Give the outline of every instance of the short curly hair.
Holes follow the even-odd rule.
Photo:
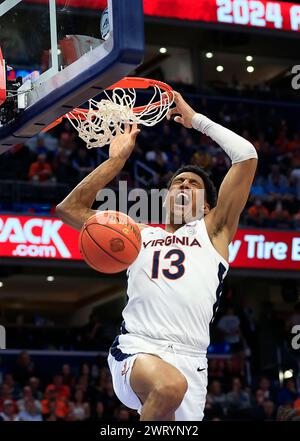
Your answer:
[[[201,177],[204,183],[206,200],[209,205],[211,209],[215,207],[217,202],[217,193],[216,188],[213,182],[207,173],[201,168],[197,166],[193,165],[185,165],[181,167],[174,173],[174,174],[170,180],[167,187],[169,189],[175,177],[182,173],[187,172],[191,172],[196,174]]]

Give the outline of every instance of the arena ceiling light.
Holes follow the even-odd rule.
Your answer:
[[[219,72],[223,72],[224,71],[224,67],[222,65],[218,65],[216,68],[217,71]]]
[[[0,281],[0,288],[3,287],[4,284],[2,284],[4,283]]]
[[[48,282],[52,282],[56,279],[52,276],[48,276],[47,279]]]
[[[163,47],[162,46],[159,50],[160,53],[163,54],[167,53],[167,48]]]
[[[253,61],[253,57],[249,55],[247,56],[246,57],[246,61],[250,62]]]
[[[291,378],[292,378],[294,373],[292,369],[288,369],[290,370],[286,370],[283,374],[283,379],[285,380]]]
[[[247,72],[249,73],[253,73],[255,69],[254,68],[253,66],[247,66]]]
[[[205,54],[206,58],[210,59],[213,58],[213,53],[212,52],[208,52]]]

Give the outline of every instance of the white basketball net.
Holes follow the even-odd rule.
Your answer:
[[[113,138],[118,134],[123,133],[125,124],[141,124],[149,127],[153,126],[163,120],[174,101],[174,97],[172,92],[171,97],[158,86],[153,85],[154,92],[151,100],[144,109],[140,109],[134,110],[137,96],[135,88],[128,89],[114,88],[110,97],[106,91],[103,91],[108,99],[103,99],[99,102],[93,99],[89,99],[89,106],[88,110],[78,110],[71,112],[66,115],[72,125],[78,132],[80,138],[86,142],[87,148],[100,147],[110,144]]]

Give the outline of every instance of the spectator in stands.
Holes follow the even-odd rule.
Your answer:
[[[260,409],[263,404],[265,400],[265,394],[263,390],[261,389],[257,389],[255,393],[254,409],[256,407]]]
[[[72,183],[79,180],[79,176],[78,171],[73,166],[71,162],[70,157],[65,150],[61,150],[56,156],[54,160],[53,165],[54,174],[58,183]]]
[[[22,351],[18,357],[14,371],[14,377],[16,381],[21,385],[19,386],[23,386],[28,382],[29,378],[35,375],[35,367],[33,362],[32,361],[30,356],[27,351]]]
[[[0,173],[1,179],[9,179],[28,180],[28,173],[30,166],[34,160],[34,156],[26,145],[22,144],[17,144],[7,151],[3,156],[0,161]]]
[[[117,407],[119,402],[114,393],[111,377],[109,377],[105,382],[104,389],[103,400],[105,407],[105,418],[107,419],[111,419],[115,408]]]
[[[174,155],[172,159],[168,164],[168,167],[169,171],[174,173],[177,170],[183,165],[182,160],[180,156],[178,155]]]
[[[89,317],[89,322],[84,326],[82,330],[83,344],[86,349],[94,349],[98,348],[99,342],[101,338],[103,331],[103,325],[100,320],[98,316],[94,313],[91,313]]]
[[[84,394],[82,390],[81,389],[77,389],[74,396],[74,401],[72,401],[69,405],[69,412],[71,416],[72,420],[81,421],[88,419],[90,416],[90,407],[89,403],[85,400],[84,399]]]
[[[270,221],[271,221],[270,225],[276,228],[278,228],[287,229],[291,227],[292,223],[292,218],[288,210],[284,209],[281,200],[276,203],[275,209],[271,212],[270,217]]]
[[[259,382],[259,389],[263,394],[264,401],[265,400],[269,400],[274,401],[275,398],[273,390],[271,387],[271,383],[269,379],[265,376],[262,376]]]
[[[32,163],[29,170],[29,180],[37,182],[46,182],[51,180],[53,181],[54,180],[52,168],[50,164],[51,163],[48,163],[46,159],[47,159],[45,154],[39,154],[37,158],[37,161]]]
[[[297,408],[293,408],[289,405],[285,405],[283,406],[279,406],[278,408],[277,417],[277,421],[300,421],[300,414],[298,410],[297,412]]]
[[[263,407],[262,417],[263,421],[275,421],[276,419],[276,407],[274,402],[270,400],[265,400],[263,403],[262,407]]]
[[[300,136],[298,132],[297,132],[292,135],[292,140],[289,141],[287,146],[287,150],[290,152],[294,152],[296,150],[300,148]]]
[[[293,404],[294,409],[296,409],[297,413],[297,414],[300,418],[300,397],[296,399]]]
[[[240,321],[239,317],[235,313],[233,307],[229,306],[226,310],[226,313],[220,319],[217,325],[217,327],[223,335],[224,341],[230,345],[232,352],[239,352],[243,350],[243,345],[241,333],[240,328]]]
[[[91,172],[95,167],[95,163],[92,158],[88,153],[87,149],[83,147],[80,147],[78,151],[74,151],[76,152],[72,155],[72,164],[73,168],[77,171],[78,175],[78,179],[81,180]]]
[[[3,383],[4,384],[0,385],[0,412],[3,411],[4,402],[7,401],[12,401],[14,402],[12,398],[12,393],[13,391],[11,387],[7,384]],[[17,409],[16,403],[14,403],[15,405],[15,409]]]
[[[17,402],[17,406],[20,412],[24,411],[25,409],[25,404],[27,400],[33,400],[34,406],[38,409],[40,410],[41,408],[40,400],[34,399],[32,391],[30,386],[24,386],[23,390],[22,391],[22,398],[20,398]]]
[[[272,170],[268,177],[267,182],[267,192],[269,196],[269,200],[271,201],[275,200],[276,201],[283,198],[283,196],[287,193],[287,189],[289,186],[287,177],[280,173],[280,169],[278,165],[276,164],[272,166]]]
[[[214,379],[216,378],[221,379],[224,377],[226,369],[226,362],[224,359],[220,358],[213,358],[208,360],[209,367],[208,372],[210,377]]]
[[[15,400],[19,397],[20,393],[20,389],[18,384],[16,383],[12,374],[6,374],[4,378],[4,380],[3,384],[7,385],[9,389],[9,395]]]
[[[279,152],[282,153],[287,152],[289,147],[290,143],[289,139],[286,134],[286,131],[282,131],[279,136],[275,142],[275,145]]]
[[[130,419],[130,413],[128,409],[122,406],[118,407],[115,412],[115,417],[116,421],[123,422],[128,422]]]
[[[172,161],[174,156],[181,156],[181,151],[178,144],[179,143],[173,143],[171,144],[167,152],[166,151],[168,162],[168,163]]]
[[[61,372],[63,385],[65,385],[71,388],[75,385],[75,378],[72,374],[71,372],[71,368],[69,364],[65,364],[62,366],[62,370]]]
[[[80,377],[82,378],[86,378],[87,381],[90,382],[91,378],[90,366],[86,363],[83,363],[80,370]]]
[[[292,157],[292,161],[291,159],[292,164],[291,164],[293,169],[299,169],[300,167],[300,148],[297,148],[293,154]]]
[[[293,217],[293,224],[295,229],[299,230],[300,228],[300,208],[299,210]]]
[[[228,169],[228,163],[227,165],[226,159],[222,153],[223,152],[218,152],[215,158],[214,157],[214,162],[211,171],[212,178],[214,183],[217,188],[219,188]]]
[[[36,156],[40,154],[45,154],[49,160],[51,160],[57,150],[58,146],[58,141],[57,137],[52,136],[50,133],[45,133],[41,132],[41,133],[36,136],[36,137],[29,139],[26,143],[30,149],[32,153]]]
[[[281,390],[280,388],[277,399],[277,403],[278,405],[282,405],[291,404],[299,398],[299,394],[297,390],[295,380],[293,378],[287,379],[285,379],[284,386]]]
[[[209,401],[210,402],[212,406],[220,406],[222,410],[222,411],[225,415],[227,411],[227,398],[225,393],[223,393],[221,382],[217,380],[214,380],[210,385],[208,389],[209,391],[207,395],[207,401]]]
[[[211,168],[212,164],[212,160],[210,156],[205,150],[201,149],[200,149],[194,153],[191,159],[191,164],[198,166],[201,168],[202,168],[207,171]]]
[[[43,413],[43,420],[48,421],[57,421],[63,419],[58,417],[56,411],[56,402],[54,401],[49,402],[47,412],[48,413]],[[67,414],[66,415],[67,417]]]
[[[36,138],[36,144],[34,148],[34,151],[36,155],[38,155],[43,154],[47,156],[49,151],[48,150],[47,144],[45,141],[45,136],[44,138],[43,134],[39,134]]]
[[[256,199],[254,204],[249,208],[247,214],[247,218],[248,224],[253,226],[260,227],[264,227],[268,226],[270,216],[269,212],[267,208],[263,203],[261,199]]]
[[[253,409],[252,416],[254,420],[269,421],[275,420],[276,418],[276,408],[275,404],[273,400],[269,398],[263,389],[258,389],[255,394],[255,402],[253,405]],[[265,377],[262,379],[264,381],[268,379]]]
[[[106,384],[110,377],[110,373],[106,367],[100,369],[98,378],[96,383],[94,386],[92,393],[92,398],[94,402],[102,401],[100,402],[102,402],[105,396],[105,392]]]
[[[161,163],[161,167],[162,166],[166,165],[168,161],[168,157],[166,153],[160,148],[157,146],[147,152],[145,156],[146,161],[148,161],[149,165],[150,166],[154,168],[157,161],[158,161]]]
[[[59,151],[63,151],[65,152],[67,156],[71,156],[76,150],[77,145],[76,145],[74,133],[73,133],[69,131],[65,131],[60,134],[59,141]]]
[[[11,400],[5,400],[3,404],[3,410],[0,414],[0,421],[2,418],[2,421],[19,421],[19,418],[17,414],[16,414],[14,402]]]
[[[42,421],[41,409],[40,402],[38,407],[36,403],[36,402],[37,401],[32,398],[26,398],[24,402],[24,409],[20,411],[19,415],[18,416],[20,421]]]
[[[57,419],[65,419],[69,412],[68,402],[65,397],[58,398],[56,394],[56,386],[50,384],[45,391],[45,398],[41,402],[43,419],[47,420]]]
[[[46,391],[46,395],[48,390],[54,391],[55,393],[56,398],[59,399],[64,398],[62,399],[68,400],[70,397],[70,390],[69,386],[63,384],[63,376],[61,375],[55,375],[53,378],[53,383],[47,386]]]
[[[162,186],[167,183],[169,175],[168,172],[168,158],[166,153],[162,151],[159,147],[155,147],[153,150],[149,151],[146,155],[146,159],[148,162],[147,164],[152,170],[156,172],[158,185],[159,187]]]
[[[84,376],[80,376],[77,383],[76,388],[78,388],[82,389],[85,394],[88,398],[89,399],[91,395],[91,390],[92,386],[89,382],[89,381],[88,377]]]
[[[92,417],[91,415],[91,420],[102,421],[104,418],[104,405],[102,401],[98,401],[96,404],[96,405],[95,412],[94,410]]]
[[[239,376],[243,377],[245,374],[245,352],[244,350],[240,351],[236,348],[232,351],[237,350],[238,352],[232,354],[230,358],[226,359],[225,368],[225,373],[231,378],[235,376]]]
[[[250,199],[252,200],[257,198],[262,201],[265,200],[267,193],[266,191],[263,177],[259,176],[257,176],[254,181],[251,187],[250,194]]]
[[[297,200],[300,201],[300,165],[299,168],[295,168],[291,173],[291,177],[295,185],[296,193]]]
[[[228,411],[232,413],[243,410],[248,409],[251,407],[251,402],[250,395],[244,388],[243,390],[242,384],[240,379],[236,377],[236,378],[233,379],[232,383],[232,387],[231,391],[227,394],[228,410]]]
[[[40,400],[43,398],[43,394],[41,390],[40,389],[40,379],[36,377],[31,377],[29,380],[29,385],[32,391],[32,394],[35,399]]]

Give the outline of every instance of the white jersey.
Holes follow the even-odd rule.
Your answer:
[[[195,347],[205,352],[209,344],[209,326],[217,306],[222,290],[222,282],[228,270],[228,263],[216,250],[213,246],[207,232],[204,219],[186,224],[172,234],[159,227],[149,227],[142,230],[142,245],[140,253],[134,263],[128,268],[128,302],[123,312],[122,334],[145,336],[152,339],[167,340]],[[123,341],[126,336],[122,335]]]

